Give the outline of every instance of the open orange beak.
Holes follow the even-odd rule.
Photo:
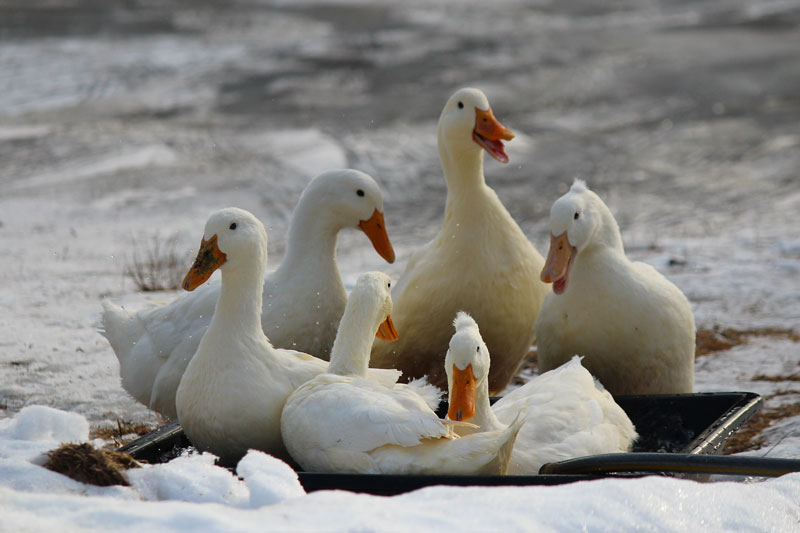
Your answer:
[[[226,254],[220,251],[217,245],[217,235],[215,234],[209,240],[201,239],[201,245],[196,258],[192,266],[184,278],[182,285],[185,290],[192,291],[209,279],[215,270],[227,261]]]
[[[568,234],[565,230],[562,234],[557,237],[551,234],[551,243],[546,262],[541,273],[540,279],[546,283],[553,283],[553,291],[557,294],[562,294],[567,286],[569,274],[575,257],[577,253],[577,249],[571,245],[568,239]]]
[[[460,370],[454,363],[453,368],[453,375],[450,393],[450,401],[449,405],[448,416],[451,420],[458,421],[466,421],[473,417],[475,413],[475,406],[477,381],[470,363],[464,370]]]
[[[491,109],[483,110],[475,107],[476,117],[475,126],[473,132],[473,140],[488,152],[494,158],[503,163],[508,163],[509,158],[504,149],[503,140],[509,141],[515,137],[511,130],[503,126],[499,122],[494,116]]]
[[[390,342],[395,341],[400,337],[393,323],[390,315],[387,316],[386,320],[380,324],[379,328],[375,336],[385,341],[389,341]]]
[[[368,220],[363,220],[359,222],[359,228],[365,233],[372,243],[376,251],[388,262],[393,263],[395,259],[395,253],[386,231],[383,213],[376,209]]]

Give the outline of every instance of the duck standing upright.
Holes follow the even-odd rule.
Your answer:
[[[175,395],[178,419],[190,441],[196,448],[217,454],[224,464],[233,464],[252,447],[283,458],[288,458],[280,433],[280,416],[285,400],[294,389],[327,369],[328,362],[293,350],[274,348],[264,333],[261,325],[262,287],[267,261],[267,234],[262,224],[249,212],[235,208],[226,208],[213,214],[206,223],[203,241],[195,261],[182,283],[186,290],[192,290],[204,283],[217,268],[222,272],[221,286],[213,317],[184,373]],[[392,385],[399,377],[399,370],[369,369],[366,375]]]
[[[455,438],[449,424],[438,417],[425,400],[410,387],[402,385],[385,385],[366,378],[372,339],[377,328],[380,338],[391,341],[398,337],[390,315],[392,306],[389,276],[378,272],[368,272],[360,276],[350,296],[332,352],[329,370],[297,388],[287,399],[281,419],[281,429],[285,444],[291,455],[305,470],[317,472],[349,472],[395,474],[505,474],[514,440],[522,424],[521,419],[498,431],[482,433],[463,438]]]
[[[536,323],[539,370],[543,372],[559,367],[577,354],[584,356],[583,364],[613,394],[689,393],[693,391],[695,348],[695,324],[690,304],[682,292],[649,264],[629,261],[625,254],[617,221],[603,201],[580,180],[576,180],[569,191],[552,205],[550,221],[551,243],[546,264],[540,275],[544,281],[553,283],[553,292],[547,295]]]
[[[342,228],[358,227],[369,237],[378,253],[391,263],[395,256],[385,228],[382,195],[378,184],[367,174],[351,169],[326,171],[312,180],[304,190],[291,216],[286,254],[279,267],[262,281],[263,302],[262,327],[276,347],[290,348],[327,359],[347,298],[336,261],[337,235]],[[169,418],[176,418],[175,394],[183,374],[210,323],[220,291],[220,284],[213,283],[165,305],[131,313],[107,301],[103,302],[102,331],[112,346],[119,360],[123,387],[139,401]]]
[[[481,322],[486,342],[495,358],[488,384],[492,393],[500,392],[518,369],[519,363],[534,341],[533,325],[549,287],[537,278],[545,261],[531,244],[491,188],[486,185],[483,170],[483,150],[502,163],[508,161],[502,141],[512,139],[514,135],[494,118],[486,96],[478,89],[466,88],[457,91],[445,104],[438,123],[438,146],[441,164],[447,185],[447,196],[443,226],[432,241],[412,255],[393,292],[394,308],[393,317],[402,336],[395,344],[375,340],[371,359],[374,366],[400,368],[408,378],[427,375],[430,382],[444,389],[447,382],[443,363],[449,340],[452,317],[460,310],[466,310]]]
[[[458,421],[467,421],[476,424],[477,428],[465,426],[454,428],[461,435],[470,435],[477,431],[494,431],[502,429],[523,411],[527,416],[515,443],[508,469],[508,474],[537,474],[542,464],[588,455],[629,451],[637,435],[633,424],[628,416],[605,389],[581,365],[580,357],[576,356],[560,367],[540,375],[490,405],[487,378],[491,364],[490,353],[482,339],[477,323],[466,313],[460,312],[454,322],[456,331],[451,339],[445,362],[449,386],[449,418]]]

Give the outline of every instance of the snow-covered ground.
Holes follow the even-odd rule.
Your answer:
[[[251,451],[237,466],[237,475],[213,465],[214,457],[208,454],[196,454],[127,471],[131,486],[103,488],[82,484],[36,465],[40,455],[63,441],[88,439],[88,423],[79,415],[31,405],[14,418],[0,421],[0,528],[4,531],[236,531],[376,531],[399,530],[439,531],[446,529],[477,531],[569,531],[690,530],[793,531],[800,520],[800,472],[760,483],[715,482],[706,484],[655,477],[633,480],[604,480],[552,487],[509,487],[493,488],[436,486],[389,498],[338,491],[321,491],[306,495],[292,470],[285,463],[260,452]]]
[[[682,3],[621,1],[602,7],[592,2],[360,1],[136,3],[75,0],[56,7],[44,0],[0,8],[0,362],[0,530],[87,529],[264,529],[436,529],[463,524],[463,509],[477,509],[468,526],[473,529],[691,529],[789,530],[800,521],[798,476],[757,483],[699,483],[664,479],[602,481],[558,487],[504,488],[433,488],[400,497],[378,498],[340,493],[302,494],[290,472],[258,453],[234,477],[200,456],[131,472],[132,488],[92,489],[29,462],[61,441],[87,439],[87,427],[116,426],[117,420],[158,424],[161,419],[130,398],[120,386],[117,360],[95,327],[103,297],[135,306],[174,299],[176,292],[140,293],[124,272],[145,242],[173,238],[188,268],[208,213],[231,204],[253,211],[267,225],[273,266],[284,251],[287,218],[307,180],[322,170],[347,165],[371,173],[384,187],[387,225],[399,259],[386,266],[357,231],[341,234],[339,264],[347,284],[368,268],[398,273],[410,251],[431,238],[440,224],[445,191],[435,147],[435,125],[441,105],[458,86],[475,85],[487,92],[497,117],[518,135],[509,145],[510,165],[486,161],[487,178],[539,251],[546,251],[548,207],[578,175],[603,196],[619,220],[629,254],[658,268],[688,294],[701,330],[734,329],[746,343],[697,358],[697,391],[747,390],[762,394],[773,421],[758,432],[752,454],[800,458],[800,361],[800,101],[800,0],[774,0]],[[70,414],[22,409],[46,405]]]

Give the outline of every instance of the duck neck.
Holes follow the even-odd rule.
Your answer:
[[[449,216],[460,205],[472,203],[485,196],[486,187],[483,166],[483,150],[475,144],[475,149],[471,146],[462,146],[458,149],[454,149],[440,138],[439,146],[440,160],[447,185],[447,200],[445,212],[447,221]]]
[[[477,384],[475,412],[474,417],[468,421],[479,426],[481,432],[492,431],[504,428],[506,426],[499,421],[491,407],[489,396],[488,379],[484,379]]]
[[[336,263],[336,250],[338,239],[338,233],[343,225],[333,223],[325,213],[306,198],[301,198],[291,217],[288,235],[287,250],[279,269],[295,276],[297,272],[312,269],[318,272],[334,272],[339,280],[340,278]]]
[[[365,377],[368,368],[372,343],[377,327],[373,326],[375,318],[369,314],[369,310],[353,301],[351,294],[351,299],[348,303],[343,314],[331,351],[328,373],[341,375]]]
[[[262,288],[266,263],[266,253],[263,261],[238,264],[235,270],[223,270],[221,288],[214,315],[208,330],[220,330],[221,334],[238,338],[244,335],[263,334],[261,323],[262,303]]]

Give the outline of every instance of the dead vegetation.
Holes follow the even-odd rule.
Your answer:
[[[165,238],[155,233],[145,244],[132,239],[132,256],[127,263],[124,273],[131,278],[140,291],[150,291],[173,290],[180,288],[182,280],[191,263],[187,257],[178,252],[178,235],[176,234]]]
[[[736,346],[744,344],[748,342],[750,338],[757,337],[767,337],[783,339],[787,339],[795,342],[800,342],[800,335],[789,329],[771,328],[756,328],[741,330],[730,328],[721,329],[717,328],[710,330],[698,330],[696,337],[696,357],[700,357],[712,353],[728,350]]]
[[[147,424],[129,422],[118,418],[116,427],[112,426],[97,427],[92,429],[90,434],[90,438],[94,439],[98,438],[107,441],[112,441],[115,447],[121,446],[134,439],[147,434],[155,428]]]
[[[760,434],[773,423],[783,419],[800,415],[800,402],[788,404],[773,408],[765,408],[757,414],[734,434],[727,442],[723,450],[723,454],[733,454],[761,448],[766,438]]]
[[[43,466],[50,470],[64,475],[80,482],[101,486],[121,485],[126,486],[130,485],[124,473],[127,469],[139,467],[138,463],[128,454],[110,450],[96,449],[88,443],[69,443],[47,453],[48,459]]]

